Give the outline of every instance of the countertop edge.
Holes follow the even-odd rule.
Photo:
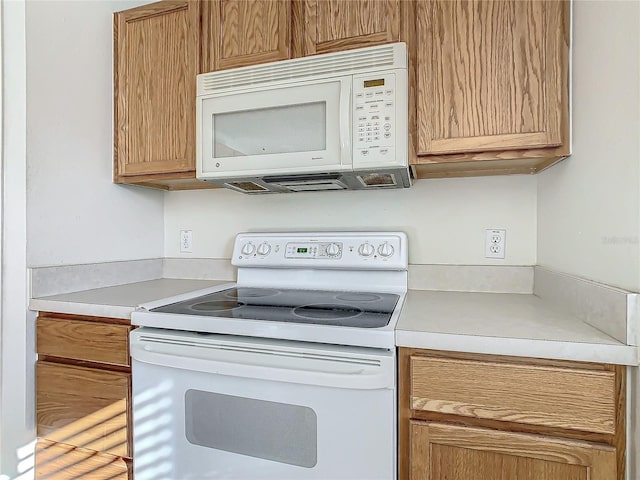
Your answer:
[[[136,308],[128,306],[105,305],[69,302],[38,299],[30,299],[28,306],[29,310],[39,311],[91,316],[113,318],[118,318],[130,320],[131,314]]]
[[[601,344],[514,338],[423,332],[396,329],[396,347],[402,347],[471,353],[524,357],[602,363],[631,366],[639,366],[638,347],[627,345]]]

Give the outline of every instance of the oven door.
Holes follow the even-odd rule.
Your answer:
[[[131,333],[131,353],[133,360],[134,471],[136,480],[157,479],[199,480],[210,479],[265,480],[343,479],[358,480],[393,480],[396,470],[395,355],[393,351],[354,347],[343,347],[272,340],[199,334],[140,328]]]
[[[351,77],[340,77],[284,86],[266,88],[256,91],[226,93],[199,97],[197,101],[197,178],[209,179],[288,174],[340,172],[351,169],[352,163],[350,145]]]

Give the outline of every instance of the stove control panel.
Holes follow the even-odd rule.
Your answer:
[[[232,260],[233,265],[241,267],[304,268],[355,269],[372,270],[407,270],[407,238],[403,232],[323,232],[321,233],[245,233],[237,235]]]
[[[341,242],[316,242],[296,242],[286,244],[285,257],[288,258],[331,258],[340,259],[343,247]]]

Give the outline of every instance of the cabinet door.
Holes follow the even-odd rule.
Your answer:
[[[36,392],[37,435],[53,441],[124,457],[131,457],[129,423],[130,413],[130,373],[54,363],[40,360],[36,365]]]
[[[195,112],[196,80],[199,46],[199,3],[191,1],[164,1],[118,13],[114,17],[115,49],[115,138],[116,164],[115,180],[122,182],[132,181],[131,177],[167,173],[190,173],[186,176],[194,177],[195,165]]]
[[[299,49],[299,55],[310,55],[371,46],[392,42],[400,41],[400,0],[302,0],[300,30],[296,29],[294,42],[301,45]]]
[[[419,2],[417,6],[416,44],[417,48],[417,80],[418,154],[425,155],[547,148],[560,146],[568,135],[563,130],[568,128],[568,52],[567,2],[560,1],[518,0],[435,0]]]
[[[122,458],[76,447],[62,443],[53,442],[43,439],[39,439],[36,445],[35,456],[35,480],[76,480],[80,479],[91,480],[128,480],[133,478],[130,463]]]
[[[287,59],[290,57],[291,7],[291,0],[204,0],[202,4],[202,60],[201,71],[205,72]]]
[[[537,435],[510,433],[485,429],[411,421],[411,443],[410,480],[473,480],[484,479],[507,480],[609,480],[616,479],[616,452],[613,447],[585,442],[568,440]]]

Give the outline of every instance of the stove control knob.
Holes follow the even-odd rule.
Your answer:
[[[339,255],[340,253],[340,245],[339,245],[335,243],[331,243],[327,246],[326,250],[326,254],[331,257],[335,257]]]
[[[359,246],[358,252],[360,256],[368,257],[374,254],[375,253],[375,249],[372,244],[367,243],[365,243]]]
[[[389,257],[393,255],[394,254],[394,250],[393,246],[388,244],[387,242],[386,242],[379,246],[378,251],[379,255],[383,257]]]
[[[257,247],[257,253],[260,255],[264,256],[269,254],[271,250],[271,246],[267,243],[266,242],[261,244]]]
[[[254,244],[250,242],[242,246],[241,253],[245,255],[250,255],[254,253],[256,249]]]

